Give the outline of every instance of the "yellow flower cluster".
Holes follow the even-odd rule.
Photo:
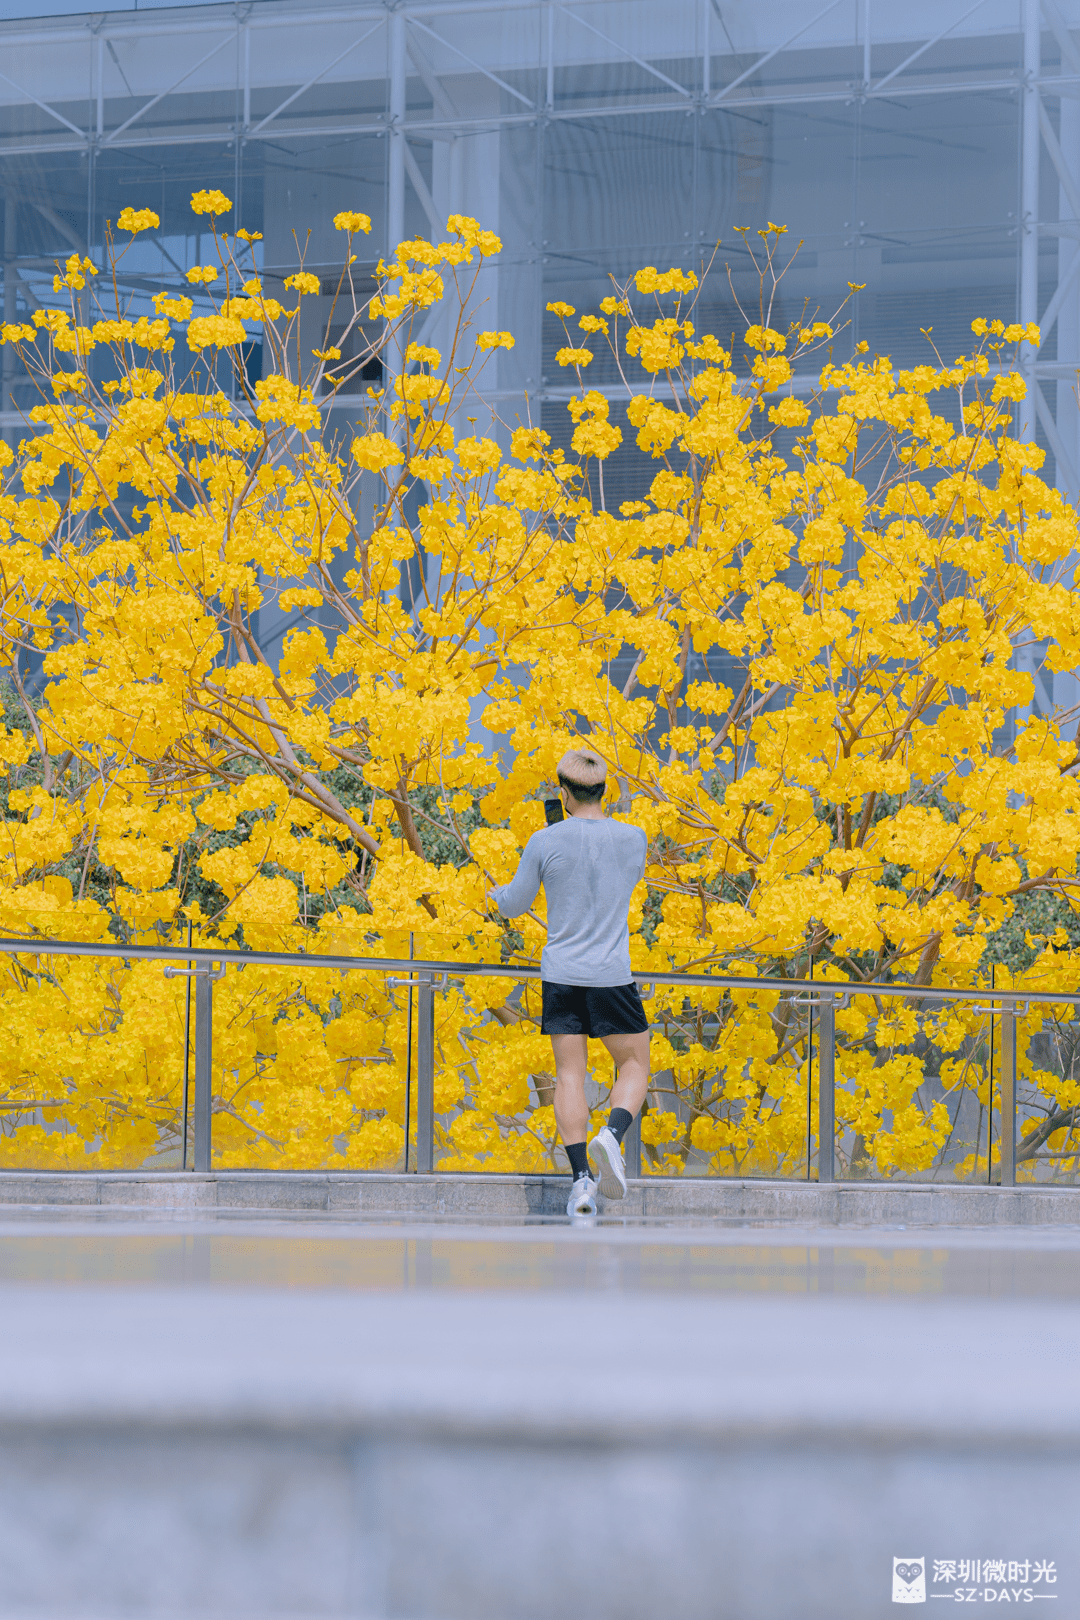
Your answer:
[[[355,211],[343,211],[336,214],[333,221],[335,229],[345,231],[351,234],[358,232],[370,233],[371,227],[370,217],[365,214]]]
[[[224,315],[194,317],[187,323],[186,338],[189,349],[198,350],[208,347],[224,348],[241,343],[246,339],[246,331],[241,320],[235,316]]]
[[[571,442],[573,450],[582,457],[595,457],[600,460],[606,459],[622,441],[621,429],[609,422],[610,404],[605,396],[596,391],[590,391],[580,398],[569,401],[568,409],[576,425]]]
[[[173,297],[165,292],[159,292],[153,299],[155,309],[160,316],[166,316],[181,322],[186,322],[191,316],[194,307],[191,299],[185,296]]]
[[[698,287],[698,277],[692,272],[685,272],[677,268],[673,268],[666,272],[658,272],[655,267],[649,266],[637,272],[634,278],[635,285],[638,291],[645,294],[652,293],[658,296],[672,292],[682,293],[691,291]]]
[[[219,190],[200,190],[193,194],[191,201],[191,210],[197,214],[221,215],[230,212],[234,204]]]
[[[459,237],[464,245],[469,248],[476,248],[483,257],[495,256],[503,250],[501,240],[495,233],[482,229],[476,221],[464,215],[451,215],[446,226],[451,233]]]
[[[357,353],[322,333],[304,374],[298,315],[265,298],[245,233],[187,280],[244,289],[200,316],[173,286],[156,296],[154,320],[74,298],[84,261],[64,273],[69,303],[3,329],[41,395],[19,453],[0,451],[5,805],[0,834],[0,926],[21,938],[193,942],[235,955],[215,994],[215,1150],[219,1164],[368,1168],[402,1160],[409,998],[380,974],[320,968],[327,953],[535,964],[545,936],[543,900],[510,927],[491,911],[486,890],[511,876],[564,748],[584,731],[609,764],[611,812],[646,829],[649,867],[630,917],[635,972],[683,969],[785,979],[791,991],[658,988],[650,1005],[657,1077],[642,1128],[647,1173],[806,1174],[818,1057],[801,992],[823,979],[908,985],[898,1001],[860,991],[837,1016],[838,1146],[852,1174],[987,1174],[1001,1044],[970,1004],[928,1005],[919,990],[986,986],[993,956],[1036,902],[1055,914],[996,979],[1031,991],[1016,1047],[1031,1109],[1022,1174],[1074,1173],[1079,1098],[1067,1021],[1037,994],[1075,986],[1080,800],[1075,718],[1042,713],[1016,645],[1040,648],[1042,688],[1080,663],[1080,595],[1072,580],[1077,514],[1041,474],[1042,451],[1017,436],[1011,412],[1023,389],[1012,346],[1038,341],[1033,327],[975,321],[976,349],[952,363],[898,369],[883,355],[831,361],[795,396],[791,360],[830,338],[840,319],[751,326],[738,357],[654,300],[697,291],[693,274],[647,267],[578,323],[608,350],[627,391],[578,385],[569,402],[568,437],[479,415],[483,357],[513,337],[483,332],[465,346],[477,259],[498,251],[498,238],[456,215],[444,243],[404,242],[348,316],[368,347]],[[185,988],[152,964],[51,958],[25,955],[0,986],[0,1164],[159,1164],[177,1148]],[[444,1168],[534,1171],[557,1163],[549,1047],[538,1031],[535,986],[510,1003],[510,981],[454,979],[437,1006],[437,1155]],[[340,386],[386,350],[390,382],[367,392],[347,451],[323,425],[318,396],[329,361]],[[416,313],[450,299],[448,354],[412,340]],[[602,478],[616,449],[634,467],[639,495],[610,510]],[[304,972],[237,964],[250,949],[307,953]],[[241,347],[248,321],[263,320],[263,376],[250,380]],[[23,680],[27,647],[44,658],[45,692],[35,704]],[[226,213],[229,199],[202,191],[195,212]],[[568,344],[559,361],[583,368],[594,352]],[[290,286],[314,295],[319,279],[300,268]],[[499,752],[483,747],[476,728],[507,739]],[[215,349],[213,367],[173,355]],[[286,625],[271,658],[265,624]]]
[[[160,225],[160,219],[156,212],[150,209],[136,210],[130,206],[123,209],[117,221],[118,227],[135,235],[147,229],[157,229]]]
[[[67,259],[63,274],[54,276],[54,291],[59,292],[64,289],[80,290],[86,286],[88,277],[95,277],[98,272],[92,261],[75,253]]]

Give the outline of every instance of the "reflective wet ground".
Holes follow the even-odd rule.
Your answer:
[[[0,1282],[129,1286],[219,1285],[228,1288],[411,1291],[678,1293],[696,1295],[817,1295],[1080,1300],[1080,1228],[881,1229],[728,1228],[598,1222],[575,1228],[553,1223],[365,1222],[319,1217],[259,1219],[96,1219],[81,1210],[77,1218],[7,1210],[0,1221]]]

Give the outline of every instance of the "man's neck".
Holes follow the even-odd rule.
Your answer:
[[[572,799],[567,807],[568,815],[576,819],[604,819],[604,813],[600,802],[591,801],[582,803],[574,802]]]

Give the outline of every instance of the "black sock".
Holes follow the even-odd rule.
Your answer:
[[[572,1176],[576,1180],[583,1176],[590,1174],[587,1153],[587,1142],[583,1142],[563,1146],[569,1160]]]
[[[619,1107],[614,1107],[609,1114],[608,1127],[621,1145],[626,1132],[633,1122],[634,1116],[628,1111]]]

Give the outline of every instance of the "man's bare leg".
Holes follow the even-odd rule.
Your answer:
[[[618,1072],[610,1097],[611,1106],[625,1109],[636,1118],[645,1100],[650,1078],[650,1037],[648,1031],[640,1033],[611,1035],[601,1039],[612,1057]]]
[[[617,1067],[617,1078],[611,1093],[611,1108],[607,1125],[600,1130],[589,1145],[589,1158],[598,1177],[600,1190],[606,1199],[621,1199],[627,1187],[622,1145],[624,1136],[639,1112],[647,1092],[650,1075],[649,1035],[647,1031],[634,1034],[626,1033],[603,1037],[604,1042]]]
[[[650,1079],[650,1049],[648,1032],[602,1037],[619,1073],[611,1093],[612,1118],[593,1143],[593,1154],[600,1168],[602,1189],[608,1197],[622,1197],[626,1187],[621,1148],[622,1136],[644,1102]],[[559,1133],[567,1152],[575,1182],[582,1175],[591,1174],[587,1154],[589,1112],[584,1089],[588,1063],[587,1038],[582,1034],[551,1035],[556,1071],[554,1107]]]
[[[589,1112],[584,1089],[587,1072],[587,1037],[579,1034],[557,1034],[551,1036],[556,1072],[554,1107],[557,1126],[564,1145],[583,1140],[588,1130]],[[650,1039],[647,1031],[639,1034],[621,1034],[603,1037],[603,1042],[619,1072],[610,1097],[611,1106],[623,1108],[636,1117],[645,1099],[650,1079]]]
[[[588,1131],[589,1112],[584,1089],[587,1070],[587,1037],[582,1034],[553,1034],[551,1038],[556,1072],[554,1109],[557,1126],[564,1146],[584,1142]]]
[[[551,1038],[556,1072],[554,1107],[557,1125],[570,1165],[573,1183],[567,1212],[571,1217],[596,1214],[595,1192],[597,1187],[590,1171],[587,1153],[588,1110],[584,1087],[587,1070],[587,1038],[581,1034],[553,1034]]]

